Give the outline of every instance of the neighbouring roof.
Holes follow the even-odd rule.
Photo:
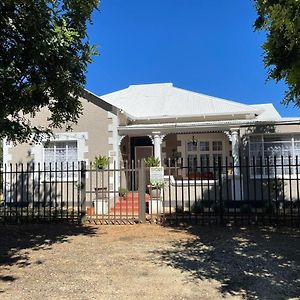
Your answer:
[[[255,118],[258,120],[282,120],[282,118],[278,112],[275,108],[272,103],[268,103],[264,104],[259,104],[251,105],[251,107],[253,107],[257,109],[263,111]]]
[[[276,118],[280,117],[276,110],[271,104],[263,105],[248,105],[215,97],[186,90],[180,88],[174,87],[172,83],[162,83],[160,84],[152,84],[132,85],[125,89],[101,96],[100,98],[121,110],[133,120],[146,119],[184,118],[213,116],[244,115],[254,117],[261,115],[264,120],[265,117]],[[265,110],[273,112],[271,113],[264,112]]]

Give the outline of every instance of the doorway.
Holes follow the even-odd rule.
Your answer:
[[[135,164],[137,164],[137,161],[148,157],[151,156],[153,156],[153,146],[150,138],[146,136],[142,136],[144,137],[131,137],[131,143],[130,141],[131,147],[131,159],[134,160]]]
[[[130,143],[131,145],[131,157],[134,162],[135,170],[138,166],[138,162],[150,156],[153,156],[154,150],[150,137],[144,136],[142,137],[131,137]],[[137,189],[138,185],[138,174],[139,173],[136,172],[132,173],[131,182],[131,188],[132,186],[135,191]],[[149,174],[146,174],[146,182],[148,182],[148,180]]]
[[[142,160],[151,156],[153,156],[153,147],[151,146],[135,146],[135,161],[137,162]]]

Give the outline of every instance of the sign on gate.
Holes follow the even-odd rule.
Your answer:
[[[150,167],[150,181],[151,185],[156,186],[156,185],[160,186],[164,184],[164,168],[162,167]]]

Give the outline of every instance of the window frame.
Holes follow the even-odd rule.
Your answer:
[[[67,182],[78,181],[78,174],[79,152],[79,147],[77,139],[59,139],[57,140],[53,140],[47,141],[42,144],[42,163],[44,171],[45,172],[41,179],[42,182]],[[68,143],[76,143],[76,156],[77,156],[76,160],[71,162],[71,166],[68,161],[67,167],[66,171],[65,169],[61,170],[61,162],[54,161],[54,162],[49,162],[48,168],[47,169],[45,158],[46,158],[45,149],[48,149],[44,146],[48,143],[53,143],[54,145],[53,150],[54,148],[54,157],[55,159],[57,145],[55,143],[65,143],[66,153],[68,150]],[[73,170],[73,162],[74,162],[74,173]],[[50,168],[50,163],[51,163],[51,171]],[[50,172],[52,176],[50,178]],[[61,173],[64,175],[61,177]]]
[[[197,157],[197,173],[200,166],[201,157],[202,155],[207,156],[209,156],[209,164],[207,167],[207,163],[203,162],[202,171],[205,172],[212,172],[214,168],[214,164],[213,166],[214,160],[214,155],[220,155],[221,157],[221,162],[223,165],[225,154],[225,141],[220,138],[198,138],[194,141],[197,143],[196,150],[191,151],[190,152],[188,144],[192,142],[190,141],[186,141],[185,152],[185,161],[188,165],[189,163],[189,155],[196,155]],[[200,150],[200,143],[203,142],[208,142],[209,147],[208,149],[210,150]],[[213,143],[215,142],[221,142],[222,148],[221,150],[213,150]],[[188,172],[194,172],[194,170],[188,170]]]
[[[255,179],[264,178],[262,179],[271,178],[275,178],[275,172],[267,172],[267,157],[269,157],[269,167],[275,170],[273,160],[274,156],[276,156],[276,170],[279,168],[279,172],[276,172],[276,178],[292,179],[297,177],[296,166],[295,167],[296,156],[298,156],[298,160],[299,166],[298,177],[300,173],[300,155],[295,155],[295,143],[300,143],[300,134],[295,134],[289,133],[287,134],[276,134],[272,135],[262,134],[256,134],[249,136],[248,141],[249,169],[250,167],[250,178],[253,179],[254,177],[253,170],[254,172],[253,159],[254,156],[256,164],[255,169],[262,168],[259,166],[260,162],[260,156],[263,164],[263,174],[256,172],[255,175]],[[281,150],[282,153],[282,144],[289,143],[291,147],[290,149],[291,155],[287,156],[282,155],[282,154],[278,156],[275,155],[271,156],[267,156],[266,153],[265,144],[280,144]],[[252,154],[251,144],[261,144],[261,155],[258,157]],[[255,137],[260,137],[260,142],[251,142],[251,138]],[[274,140],[269,140],[265,141],[265,137],[270,138],[274,137]],[[290,158],[291,167],[288,165],[288,161],[284,162]],[[282,160],[283,162],[283,175],[282,172]],[[286,174],[284,170],[288,170]],[[277,136],[278,140],[275,140]],[[281,160],[281,156],[284,158]],[[289,172],[290,168],[292,172]],[[279,139],[282,138],[282,140]]]

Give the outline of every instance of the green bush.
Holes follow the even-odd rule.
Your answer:
[[[215,202],[212,200],[203,200],[199,201],[194,202],[191,207],[191,212],[195,213],[199,213],[204,212],[205,207],[206,208],[209,209],[209,207],[211,211],[214,211],[218,209]]]
[[[152,157],[149,157],[145,159],[144,159],[146,167],[159,167],[160,165],[160,161],[159,159],[154,157],[155,156],[150,156]]]
[[[184,211],[182,206],[177,206],[175,210],[176,213],[183,213]]]
[[[94,163],[94,167],[97,169],[104,169],[108,166],[109,162],[109,158],[106,156],[99,155],[95,157]]]
[[[120,197],[124,197],[126,195],[127,191],[127,189],[125,188],[121,188],[123,187],[119,188],[119,195]]]

